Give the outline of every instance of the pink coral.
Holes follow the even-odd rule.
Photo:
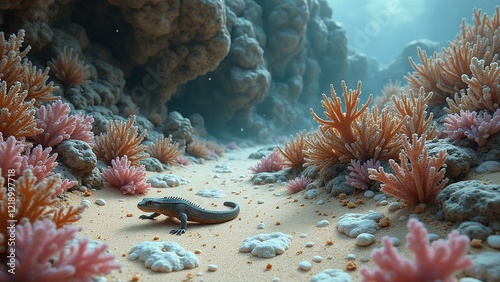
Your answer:
[[[133,194],[138,193],[143,194],[147,192],[150,188],[151,184],[145,182],[146,172],[144,166],[132,166],[126,155],[122,157],[117,157],[116,159],[111,161],[112,166],[110,167],[102,173],[103,180],[107,182],[111,185],[120,188],[123,194]]]
[[[16,140],[14,136],[9,136],[5,141],[3,138],[2,132],[0,132],[0,168],[2,172],[1,176],[6,179],[8,178],[8,175],[12,176],[12,174],[18,175],[20,174],[22,157],[21,158],[21,154],[24,149],[24,144],[21,142]]]
[[[84,116],[82,112],[78,112],[78,114],[74,117],[76,117],[75,122],[75,128],[73,132],[71,134],[70,139],[79,140],[83,141],[87,143],[92,147],[93,147],[94,143],[94,134],[92,131],[92,125],[94,121],[94,120],[93,116],[89,115],[88,116]]]
[[[277,150],[275,148],[270,155],[266,157],[262,157],[259,163],[257,163],[254,167],[250,168],[252,169],[252,173],[256,174],[262,172],[272,172],[282,170],[284,167],[283,163],[286,161],[282,154]]]
[[[438,240],[433,242],[431,246],[428,245],[428,232],[422,223],[415,219],[410,219],[407,225],[410,231],[407,237],[407,247],[414,255],[414,261],[409,260],[400,254],[394,247],[392,241],[389,237],[384,237],[382,241],[384,247],[373,251],[372,257],[378,268],[371,270],[364,268],[360,271],[363,277],[363,281],[383,282],[398,281],[412,282],[429,281],[439,281],[448,282],[455,281],[454,274],[459,271],[473,266],[471,259],[465,256],[468,250],[469,240],[467,236],[461,235],[456,230],[448,235],[448,240]]]
[[[488,138],[492,135],[500,131],[500,109],[497,109],[493,115],[489,115],[486,111],[481,118],[475,111],[461,110],[459,114],[450,114],[445,117],[444,124],[445,128],[444,133],[454,140],[458,140],[466,137],[476,142],[480,146],[485,145]]]
[[[188,157],[184,156],[181,155],[176,158],[176,162],[180,165],[182,165],[186,166],[190,164],[190,161]]]
[[[43,129],[43,132],[32,137],[33,140],[45,147],[52,147],[67,139],[75,139],[85,141],[93,146],[93,139],[94,135],[92,131],[92,124],[94,120],[92,116],[84,117],[82,113],[78,113],[77,115],[69,115],[70,111],[70,105],[59,101],[46,106],[41,106],[38,114],[37,125],[38,127]]]
[[[296,193],[300,191],[305,189],[309,183],[311,183],[312,180],[310,178],[303,176],[299,177],[294,178],[296,179],[291,180],[287,183],[286,188],[292,193]]]
[[[51,157],[50,153],[53,149],[50,147],[43,149],[41,145],[37,145],[34,149],[26,149],[21,162],[21,171],[24,171],[24,169],[31,169],[34,175],[37,179],[41,180],[47,177],[58,164],[55,160],[57,157],[57,153],[54,153]]]
[[[367,190],[371,188],[372,181],[369,177],[369,173],[368,169],[378,169],[380,166],[380,161],[375,161],[372,159],[362,163],[358,160],[352,159],[351,164],[347,167],[351,172],[346,178],[346,184],[358,189]]]
[[[106,253],[107,245],[103,244],[93,249],[88,248],[89,240],[86,238],[82,238],[73,244],[75,235],[79,228],[71,225],[66,225],[56,230],[56,224],[48,219],[34,221],[35,223],[25,222],[16,226],[16,260],[15,277],[17,281],[92,281],[92,276],[107,274],[113,270],[121,267],[119,263],[115,261],[114,256]]]

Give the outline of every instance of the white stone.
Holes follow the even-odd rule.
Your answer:
[[[394,211],[400,209],[401,207],[401,203],[399,202],[391,202],[388,206],[388,210],[390,211]]]
[[[329,223],[329,221],[327,220],[319,220],[321,221],[317,222],[317,227],[323,227],[328,225]]]
[[[91,202],[88,200],[84,199],[83,201],[82,199],[81,205],[86,205],[84,206],[90,207],[91,206]]]
[[[320,256],[318,255],[314,255],[316,256],[313,256],[312,261],[318,263],[322,261],[324,259]]]
[[[208,264],[207,267],[209,271],[214,272],[218,270],[218,266],[215,264]]]
[[[312,266],[312,264],[310,262],[306,261],[302,261],[300,262],[299,263],[299,269],[306,271],[311,270]]]
[[[376,195],[375,194],[373,191],[369,190],[368,190],[364,192],[364,196],[367,198],[372,198]]]
[[[101,198],[97,198],[95,201],[96,204],[100,206],[104,206],[106,203],[106,201],[105,200]]]
[[[310,241],[311,242],[306,242],[305,246],[309,248],[314,246],[316,244],[314,242]]]
[[[500,249],[500,235],[491,235],[487,237],[487,244],[491,247],[496,249]]]
[[[367,233],[360,233],[356,238],[356,244],[359,246],[368,246],[375,242],[375,236],[371,234]]]

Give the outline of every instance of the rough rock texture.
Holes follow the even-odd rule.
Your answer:
[[[462,222],[457,230],[461,233],[460,234],[468,236],[471,239],[479,239],[483,241],[486,241],[487,237],[490,235],[494,234],[494,231],[490,228],[478,222],[468,221],[464,222]]]
[[[58,154],[58,158],[68,167],[76,174],[80,175],[84,175],[92,172],[92,171],[96,166],[97,162],[97,158],[89,144],[83,141],[77,140],[64,140],[57,146],[56,146],[55,150]]]
[[[453,222],[476,221],[492,228],[496,226],[500,226],[500,185],[490,184],[486,184],[477,180],[470,180],[466,181],[462,181],[449,185],[441,190],[436,197],[435,202],[435,206],[444,213],[445,219]]]
[[[26,28],[27,43],[33,47],[30,57],[43,69],[48,61],[57,56],[64,45],[70,47],[88,67],[90,74],[90,83],[62,88],[56,92],[76,108],[88,112],[98,105],[112,111],[106,118],[142,113],[147,117],[159,113],[164,120],[169,112],[176,111],[187,117],[195,113],[201,114],[209,133],[221,136],[238,135],[268,142],[277,134],[287,133],[310,126],[313,122],[308,112],[310,106],[319,107],[318,99],[320,92],[327,92],[330,83],[337,83],[342,79],[348,79],[349,73],[366,73],[366,60],[355,54],[348,55],[345,31],[332,18],[332,11],[325,0],[286,0],[278,1],[256,0],[156,0],[122,1],[114,0],[58,1],[48,0],[32,2],[13,0],[0,4],[2,30],[14,32],[21,28]],[[168,132],[168,128],[156,124],[159,129]],[[180,138],[189,143],[189,138]]]
[[[356,238],[359,234],[364,233],[374,234],[379,228],[378,221],[385,216],[383,213],[372,211],[370,211],[366,214],[362,214],[350,213],[340,216],[338,221],[336,227],[339,232],[347,235],[352,238]]]
[[[427,148],[428,146],[430,156],[434,156],[438,154],[442,150],[446,150],[447,155],[448,155],[445,163],[446,165],[446,172],[445,176],[453,180],[458,179],[463,176],[474,166],[478,164],[478,154],[473,149],[459,146],[451,143],[451,139],[447,138],[434,141],[426,142]]]
[[[500,252],[485,252],[468,256],[473,260],[473,267],[465,270],[458,275],[461,277],[473,277],[482,281],[500,282],[500,264],[497,262],[500,261]]]

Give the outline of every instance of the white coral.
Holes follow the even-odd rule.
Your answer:
[[[133,261],[138,260],[144,262],[145,266],[156,272],[166,272],[179,271],[185,269],[191,269],[199,266],[199,261],[196,255],[192,252],[184,250],[177,242],[159,242],[145,241],[131,248],[128,259]]]
[[[273,257],[277,255],[283,254],[285,250],[289,248],[292,237],[291,235],[288,235],[281,232],[274,232],[269,234],[259,234],[251,237],[246,238],[242,244],[239,249],[240,252],[250,252],[254,256],[268,258]]]

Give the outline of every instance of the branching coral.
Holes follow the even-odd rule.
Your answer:
[[[363,161],[370,159],[382,160],[391,158],[397,155],[401,147],[399,131],[406,121],[406,117],[400,118],[392,113],[389,109],[383,109],[380,113],[375,106],[371,111],[366,111],[371,101],[371,95],[366,104],[359,108],[359,96],[361,93],[361,84],[359,81],[357,90],[348,90],[344,82],[342,82],[343,92],[343,97],[346,105],[344,113],[342,110],[342,103],[332,86],[331,91],[332,98],[328,98],[324,93],[323,98],[322,105],[325,110],[324,114],[329,119],[325,120],[320,118],[311,110],[314,119],[320,123],[320,129],[311,139],[329,140],[324,144],[320,141],[308,142],[307,159],[308,165],[319,163],[321,168],[324,168],[325,163],[331,163],[336,157],[339,161],[347,162],[354,158]],[[314,159],[316,157],[326,157],[326,160]],[[333,159],[328,150],[332,151],[335,157]]]
[[[147,151],[151,156],[157,158],[161,162],[166,164],[173,165],[176,163],[177,158],[183,154],[184,150],[179,149],[179,142],[172,142],[172,137],[170,134],[167,139],[162,135],[158,138],[152,143],[148,146]]]
[[[107,164],[111,164],[111,161],[119,157],[127,156],[132,165],[136,166],[140,165],[140,160],[148,156],[145,152],[147,146],[140,144],[144,138],[146,133],[145,131],[138,135],[138,127],[134,126],[135,116],[133,116],[125,122],[115,121],[109,121],[107,133],[103,133],[100,135],[95,137],[95,143],[93,150],[98,159],[105,161]]]
[[[408,223],[408,227],[410,231],[407,236],[407,247],[414,255],[414,261],[410,260],[398,253],[389,237],[384,237],[382,241],[383,248],[372,251],[372,258],[377,265],[377,269],[371,270],[364,268],[361,271],[363,281],[378,282],[391,282],[404,281],[409,282],[432,281],[442,281],[449,282],[456,281],[454,275],[459,271],[471,267],[473,264],[471,259],[465,256],[468,250],[469,240],[467,236],[461,235],[455,230],[448,235],[448,240],[440,240],[433,242],[431,246],[428,245],[428,232],[422,223],[415,219],[410,219]]]
[[[108,182],[111,185],[120,189],[123,194],[144,194],[151,188],[151,184],[145,182],[146,172],[144,166],[131,166],[131,163],[128,159],[126,155],[122,157],[117,157],[116,159],[111,161],[112,166],[110,167],[101,174],[104,181]]]
[[[11,35],[8,41],[6,41],[2,32],[0,32],[0,54],[3,58],[0,62],[0,77],[2,80],[7,82],[8,87],[12,86],[16,82],[21,82],[21,91],[26,90],[27,95],[26,100],[34,99],[34,105],[38,107],[42,101],[53,101],[59,98],[51,94],[57,89],[52,82],[46,84],[48,77],[48,68],[43,71],[39,70],[26,59],[26,55],[30,49],[29,45],[24,51],[19,51],[24,40],[25,34],[24,30],[19,30],[17,35]]]
[[[52,221],[46,219],[44,220],[38,220],[32,223],[28,222],[17,225],[16,230],[16,255],[17,259],[15,276],[18,281],[92,281],[92,277],[96,275],[102,275],[110,273],[113,269],[118,269],[122,266],[115,259],[114,255],[106,253],[108,246],[103,244],[94,248],[89,248],[89,239],[85,238],[81,238],[75,243],[73,240],[79,228],[69,225],[57,229],[56,226]]]
[[[497,109],[493,115],[487,113],[483,113],[483,117],[478,116],[477,112],[465,111],[461,110],[459,114],[450,114],[445,117],[444,124],[445,128],[444,133],[454,140],[458,140],[466,137],[476,142],[480,147],[486,144],[488,138],[500,131],[500,109]]]
[[[418,94],[410,88],[407,95],[405,91],[398,92],[400,94],[392,96],[393,103],[397,112],[398,112],[401,118],[408,116],[408,118],[402,129],[402,133],[410,136],[415,133],[421,136],[425,134],[429,140],[437,136],[436,126],[432,123],[433,117],[433,113],[427,114],[427,104],[434,94],[430,93],[425,93],[423,86],[419,90]]]
[[[413,134],[411,143],[407,138],[402,138],[402,142],[404,148],[399,155],[401,165],[397,164],[393,159],[388,160],[395,173],[395,174],[386,173],[382,166],[377,170],[373,169],[369,169],[370,179],[382,182],[381,189],[384,192],[402,199],[412,205],[417,205],[420,203],[430,203],[434,198],[438,191],[442,189],[449,180],[444,178],[445,172],[445,163],[447,155],[445,150],[440,151],[436,157],[429,157],[427,148],[425,145],[426,138],[424,134],[420,139],[417,134]]]
[[[62,102],[63,101],[58,101],[50,105],[41,106],[38,115],[38,119],[37,123],[40,128],[42,128],[43,132],[32,137],[33,140],[45,147],[54,146],[65,140],[70,139],[70,135],[75,129],[76,116],[69,116],[70,109],[69,105]]]
[[[467,91],[461,91],[461,95],[455,94],[454,100],[447,98],[447,102],[450,107],[448,111],[457,113],[461,110],[469,110],[473,111],[486,110],[493,112],[500,107],[500,67],[498,62],[493,62],[489,65],[485,66],[485,61],[474,57],[471,62],[470,67],[472,76],[462,75],[462,79],[468,86]]]
[[[339,158],[337,154],[334,149],[334,145],[332,141],[334,133],[329,130],[324,131],[317,131],[312,133],[311,137],[306,140],[307,145],[306,149],[305,158],[306,164],[305,162],[304,166],[313,166],[321,172],[325,171],[329,168],[336,164]]]
[[[13,136],[17,138],[32,136],[41,133],[43,130],[37,127],[37,123],[35,117],[36,110],[33,106],[34,100],[26,102],[26,98],[27,94],[26,91],[21,91],[21,84],[17,82],[12,85],[11,89],[7,89],[7,83],[1,80],[0,85],[0,132],[2,132],[4,137]]]
[[[73,49],[70,47],[69,52],[65,46],[62,52],[54,59],[47,63],[51,70],[55,75],[56,79],[60,81],[63,85],[67,86],[78,85],[86,83],[90,75],[88,68],[83,62],[78,59],[78,55],[73,56]]]
[[[300,134],[298,132],[295,137],[291,136],[289,143],[285,143],[285,148],[278,147],[278,149],[285,158],[286,160],[284,164],[285,166],[294,167],[302,167],[306,161],[305,159],[304,152],[306,149],[306,145],[307,133],[304,129]]]
[[[449,47],[443,49],[442,54],[436,53],[431,57],[427,57],[426,53],[419,48],[418,53],[422,64],[416,64],[410,57],[410,62],[415,71],[406,77],[407,82],[416,90],[423,86],[426,93],[432,92],[435,94],[429,102],[431,104],[444,104],[447,98],[452,97],[455,93],[467,88],[467,82],[463,79],[463,75],[468,76],[472,75],[471,63],[474,56],[479,60],[484,60],[484,66],[488,66],[492,63],[498,61],[500,49],[500,8],[497,7],[493,16],[483,15],[481,10],[475,10],[473,16],[474,25],[468,25],[464,20],[461,27],[461,32],[457,37],[455,41],[449,43]],[[493,88],[494,84],[489,86]]]

